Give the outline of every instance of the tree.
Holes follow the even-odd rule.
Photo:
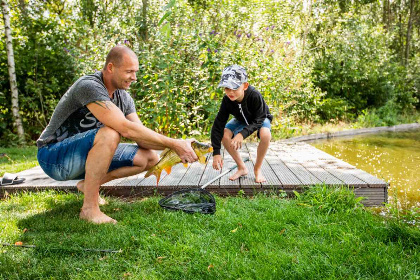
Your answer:
[[[14,56],[13,49],[13,45],[11,32],[10,21],[10,11],[8,5],[7,0],[1,0],[2,11],[3,15],[5,29],[6,41],[6,48],[8,60],[8,67],[10,86],[12,99],[12,112],[14,121],[14,125],[17,130],[19,139],[22,144],[26,144],[24,131],[21,118],[19,111],[19,98],[17,85],[16,78]]]

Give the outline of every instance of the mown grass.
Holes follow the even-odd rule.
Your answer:
[[[37,158],[37,146],[28,146],[24,147],[18,147],[6,148],[0,147],[0,177],[6,172],[11,173],[15,173],[29,169],[38,165]]]
[[[323,186],[319,186],[296,199],[290,200],[282,199],[275,195],[259,194],[250,198],[237,197],[217,198],[217,211],[215,215],[188,214],[163,210],[158,204],[158,197],[129,201],[108,197],[109,204],[103,207],[103,211],[119,221],[118,225],[95,225],[78,219],[83,196],[77,194],[49,191],[37,193],[24,193],[8,197],[0,202],[1,242],[35,244],[37,248],[0,247],[0,278],[5,279],[324,279],[418,279],[420,275],[420,230],[393,219],[387,219],[366,211],[348,190],[328,190]],[[85,252],[82,248],[111,249],[122,249],[122,253],[105,253]]]

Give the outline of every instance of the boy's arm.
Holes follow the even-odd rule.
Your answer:
[[[251,121],[249,123],[240,133],[243,137],[244,140],[246,138],[261,127],[266,117],[266,112],[264,111],[265,105],[265,103],[263,99],[261,94],[260,94],[253,96],[249,96],[251,97],[248,103],[248,109],[251,111],[255,112],[255,118]]]
[[[224,128],[229,117],[229,113],[227,105],[225,101],[225,98],[223,98],[219,111],[216,117],[211,130],[211,142],[213,149],[213,156],[218,155],[220,155],[221,144],[221,140],[223,136],[224,130]]]

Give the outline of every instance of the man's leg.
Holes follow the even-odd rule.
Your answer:
[[[228,152],[232,157],[236,163],[238,167],[237,171],[228,179],[233,180],[235,180],[242,176],[246,175],[248,174],[248,170],[245,165],[245,164],[242,160],[238,151],[236,150],[230,145],[233,134],[233,132],[229,129],[225,128],[224,130],[224,134],[222,140],[223,145]]]
[[[89,152],[87,158],[85,168],[84,195],[84,200],[80,215],[80,218],[96,223],[116,223],[116,221],[100,211],[98,199],[99,199],[99,187],[106,176],[112,159],[120,141],[120,134],[114,130],[108,127],[103,127],[97,131],[94,141],[93,146]]]
[[[133,159],[133,166],[129,166],[123,167],[113,170],[109,172],[105,175],[100,183],[102,185],[112,180],[116,179],[130,176],[138,174],[150,168],[158,162],[159,158],[157,154],[154,151],[145,149],[139,148]],[[84,187],[85,183],[84,179],[77,184],[77,188],[82,192],[84,192]],[[99,205],[103,205],[107,202],[99,196]]]
[[[268,149],[271,138],[271,134],[270,129],[266,127],[262,127],[259,132],[260,138],[260,142],[257,149],[257,155],[256,162],[254,167],[255,181],[257,183],[265,182],[266,178],[262,175],[261,170],[262,165],[263,161]]]

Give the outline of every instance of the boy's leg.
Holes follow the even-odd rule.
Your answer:
[[[271,133],[269,128],[265,127],[261,127],[259,134],[260,138],[260,142],[257,149],[257,155],[256,162],[254,166],[255,182],[257,183],[261,183],[266,181],[265,177],[262,174],[261,169],[263,161],[268,149],[271,138]]]
[[[225,148],[232,157],[236,163],[238,167],[237,171],[228,179],[233,180],[235,180],[242,176],[244,176],[248,174],[248,170],[245,165],[245,164],[242,160],[238,151],[236,150],[230,145],[233,134],[233,132],[229,129],[225,128],[224,130],[224,134],[222,140],[222,142]]]

